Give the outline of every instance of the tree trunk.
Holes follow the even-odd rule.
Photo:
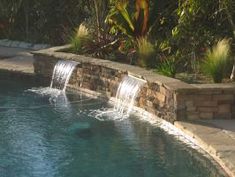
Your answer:
[[[96,17],[97,32],[97,38],[98,42],[100,42],[101,32],[100,16],[99,1],[98,0],[94,0],[94,4]]]
[[[231,80],[235,80],[235,59],[234,62],[233,67],[230,77]]]
[[[29,38],[29,7],[28,2],[27,0],[25,5],[24,6],[25,23],[25,37],[27,41]]]

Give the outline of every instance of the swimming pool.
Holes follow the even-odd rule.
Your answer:
[[[149,123],[140,121],[137,116],[131,115],[129,118],[122,121],[101,121],[96,119],[94,115],[94,111],[112,107],[109,104],[101,100],[88,97],[82,94],[67,93],[66,97],[58,97],[56,100],[46,95],[40,95],[26,90],[34,86],[40,86],[29,82],[19,82],[0,80],[0,177],[65,177],[175,177],[198,177],[221,176],[222,174],[211,164],[209,160],[197,152],[176,139],[159,128],[151,126]]]

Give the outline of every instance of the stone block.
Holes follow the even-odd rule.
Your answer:
[[[164,95],[168,95],[169,93],[169,92],[165,87],[161,86],[160,87],[160,93]]]
[[[144,107],[146,102],[146,100],[142,97],[140,97],[139,102],[140,107]]]
[[[156,83],[148,83],[149,88],[155,92],[159,92],[160,90],[160,86]]]
[[[212,112],[201,112],[203,113],[199,113],[199,118],[202,119],[213,119],[213,115],[214,116]]]
[[[206,95],[197,94],[189,96],[189,100],[191,97],[191,99],[199,102],[210,101],[212,100],[212,95]]]
[[[146,105],[149,107],[153,107],[153,103],[151,101],[147,100]]]
[[[45,44],[36,44],[32,46],[32,49],[35,50],[39,50],[44,49],[49,47],[49,45]]]
[[[199,119],[199,113],[197,112],[187,112],[187,119],[190,120],[195,120]]]
[[[221,104],[223,105],[219,105],[218,108],[218,113],[231,113],[231,105],[229,104]]]
[[[219,95],[213,95],[213,100],[221,101],[221,100],[225,101],[223,100],[234,100],[234,95],[232,94],[223,94]]]
[[[209,107],[197,107],[197,110],[202,113],[210,113],[217,112],[218,111],[218,107],[211,107],[207,106]]]
[[[101,70],[100,66],[92,66],[91,69],[92,74],[95,75],[99,75],[101,71]]]
[[[193,101],[186,101],[185,104],[187,107],[194,107],[194,105]]]
[[[187,111],[196,111],[196,107],[194,105],[193,101],[186,101],[185,103]]]
[[[5,43],[9,40],[7,39],[1,39],[0,41],[0,45],[3,46],[5,46]]]
[[[10,40],[5,43],[6,45],[4,46],[11,47],[12,43],[12,41]]]
[[[148,88],[146,92],[147,96],[149,96],[154,95],[152,93],[154,92],[152,90]]]
[[[174,105],[174,98],[173,94],[169,94],[171,95],[166,95],[166,98],[165,103],[170,105]]]
[[[146,110],[151,113],[156,114],[156,110],[151,107],[146,107]]]
[[[160,102],[156,97],[153,101],[154,104],[158,105]]]
[[[182,109],[186,110],[186,107],[185,102],[175,102],[174,105],[176,109]]]
[[[214,119],[231,119],[232,117],[232,113],[218,113],[214,115]]]
[[[196,111],[197,109],[197,108],[193,106],[191,107],[186,106],[186,110],[189,111]]]
[[[218,105],[225,104],[227,104],[234,105],[235,107],[234,102],[235,104],[235,100],[220,100],[219,102],[218,100]]]
[[[19,41],[12,41],[11,46],[12,47],[19,47],[20,43]]]
[[[176,118],[175,116],[176,120],[186,120],[187,118],[186,111],[184,110],[176,110],[175,114],[176,112]]]
[[[219,104],[218,103],[216,100],[212,101],[206,101],[208,100],[200,101],[197,100],[194,102],[196,106],[200,106],[211,107],[215,107]]]
[[[166,104],[162,102],[161,102],[157,99],[156,98],[153,102],[153,107],[159,110],[163,110],[161,111],[164,112],[163,108],[164,109],[165,106],[166,108]]]
[[[165,102],[166,98],[166,96],[158,92],[156,92],[155,95],[157,99],[161,102]]]
[[[21,48],[28,49],[32,47],[32,44],[24,42],[20,42],[19,47]]]

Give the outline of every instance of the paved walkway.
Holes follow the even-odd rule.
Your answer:
[[[225,170],[231,177],[235,177],[235,120],[209,120],[205,121],[183,122],[181,121],[175,122],[175,126],[180,129],[185,133],[195,139],[199,146],[211,155]]]
[[[0,46],[0,69],[3,70],[8,70],[12,71],[25,73],[32,74],[34,73],[33,62],[34,61],[33,56],[34,55],[30,54],[30,50],[26,49],[16,48]]]

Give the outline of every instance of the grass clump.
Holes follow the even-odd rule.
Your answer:
[[[215,83],[221,83],[224,77],[226,76],[227,72],[229,72],[230,68],[231,61],[230,56],[230,45],[229,40],[225,39],[221,40],[220,40],[212,49],[207,51],[206,55],[205,60],[202,65],[202,69],[203,73],[204,73],[212,78]]]
[[[156,73],[157,72],[161,74],[169,77],[173,77],[174,78],[176,74],[177,67],[176,65],[176,61],[174,57],[172,57],[174,56],[167,58],[161,61],[158,65],[156,69]]]
[[[74,33],[70,39],[71,49],[72,47],[73,52],[77,53],[81,53],[83,49],[83,47],[87,45],[91,40],[91,37],[88,29],[85,25],[81,24],[78,28],[75,29]]]
[[[155,50],[154,45],[148,41],[147,37],[142,37],[138,39],[137,38],[136,44],[137,46],[138,58],[137,62],[139,66],[146,67],[154,67],[155,63],[155,52],[156,54]]]

